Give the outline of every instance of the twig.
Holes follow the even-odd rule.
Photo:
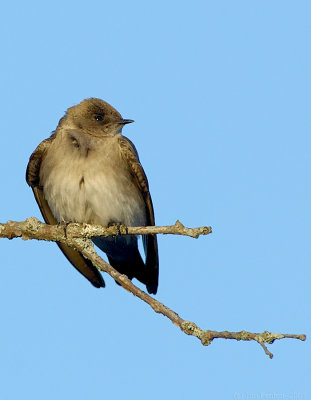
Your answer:
[[[212,232],[210,227],[190,228],[186,228],[178,221],[173,226],[153,227],[136,227],[112,226],[107,228],[85,224],[51,225],[42,224],[37,218],[32,217],[23,222],[8,221],[6,224],[0,224],[0,238],[11,238],[22,237],[23,240],[32,239],[54,241],[62,242],[77,249],[87,258],[100,270],[107,273],[111,276],[125,289],[141,299],[149,305],[154,311],[163,315],[170,319],[172,323],[179,327],[185,334],[197,337],[205,347],[210,345],[213,340],[219,338],[249,341],[254,340],[259,344],[270,358],[274,357],[265,344],[266,343],[271,344],[276,340],[287,338],[306,340],[306,335],[273,333],[266,331],[262,333],[255,333],[243,331],[238,332],[203,330],[194,323],[190,321],[183,320],[178,314],[147,294],[132,283],[126,276],[121,274],[110,265],[103,260],[95,251],[92,242],[88,239],[95,236],[105,236],[123,234],[156,234],[156,233],[185,235],[196,238],[200,235],[206,235]]]
[[[175,312],[160,302],[153,298],[137,287],[124,275],[121,274],[110,265],[103,260],[95,251],[92,243],[90,240],[80,239],[74,239],[71,244],[73,246],[81,252],[86,258],[90,259],[95,266],[100,270],[107,273],[111,276],[125,289],[138,297],[152,307],[154,311],[163,315],[170,319],[172,323],[180,328],[185,333],[197,337],[204,346],[208,346],[213,340],[218,338],[227,339],[231,339],[249,341],[253,340],[259,343],[269,357],[272,358],[273,354],[266,347],[265,343],[271,344],[276,340],[288,338],[298,339],[303,341],[306,340],[306,335],[302,334],[285,334],[273,333],[266,331],[262,333],[253,333],[245,331],[236,332],[204,330],[200,328],[193,322],[184,320]]]
[[[197,238],[201,235],[206,235],[212,232],[211,227],[187,228],[177,220],[174,225],[168,226],[154,226],[132,227],[127,227],[123,225],[116,225],[108,227],[104,227],[100,225],[96,225],[72,223],[64,225],[48,225],[41,222],[36,217],[31,217],[22,222],[10,221],[4,224],[0,223],[0,237],[12,239],[17,237],[21,237],[25,240],[29,239],[33,239],[53,241],[64,241],[66,236],[74,238],[88,238],[100,236],[122,235],[127,234],[131,235],[154,234],[169,234],[182,235]]]

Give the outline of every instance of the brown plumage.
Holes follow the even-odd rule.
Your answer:
[[[45,221],[50,224],[73,222],[92,223],[107,225],[117,223],[134,226],[145,225],[154,225],[154,212],[147,179],[139,160],[137,152],[132,142],[121,134],[122,127],[133,120],[123,120],[118,111],[102,100],[92,98],[83,101],[76,106],[69,108],[51,137],[41,142],[31,156],[27,167],[26,178],[28,184],[32,187],[35,197]],[[158,252],[156,235],[143,235],[143,241],[146,259],[144,264],[138,249],[136,236],[124,236],[92,239],[107,254],[109,261],[119,272],[124,273],[131,279],[135,277],[147,286],[149,293],[156,293],[158,284]],[[101,275],[95,267],[78,252],[63,244],[57,243],[71,264],[96,287],[104,287],[105,285]]]

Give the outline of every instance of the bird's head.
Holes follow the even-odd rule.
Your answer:
[[[135,121],[123,118],[120,113],[109,104],[101,99],[95,98],[90,98],[84,100],[77,105],[70,107],[63,118],[59,121],[59,127],[70,130],[78,130],[95,137],[110,136],[120,133],[124,125]]]

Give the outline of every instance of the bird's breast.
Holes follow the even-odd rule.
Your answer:
[[[73,146],[67,141],[54,141],[42,163],[40,173],[40,178],[45,197],[56,219],[60,222],[75,222],[107,225],[111,223],[122,223],[129,226],[138,226],[146,224],[146,216],[145,205],[142,194],[133,180],[127,165],[121,156],[119,149],[117,138],[106,138],[101,145],[87,151],[81,151],[77,146]]]

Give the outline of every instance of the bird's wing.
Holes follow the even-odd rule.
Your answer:
[[[143,196],[146,208],[147,224],[152,226],[155,225],[154,213],[152,201],[149,189],[148,181],[142,166],[140,163],[137,151],[133,143],[127,138],[123,136],[120,136],[119,141],[122,157],[128,165],[132,176],[133,176],[134,181],[139,188]],[[147,286],[149,293],[156,293],[158,285],[159,266],[158,251],[157,239],[156,235],[143,235],[143,243],[146,256],[146,265],[149,277],[149,283]]]
[[[32,188],[34,195],[46,224],[56,225],[58,223],[53,214],[44,196],[43,190],[40,184],[40,169],[42,161],[55,137],[55,133],[51,137],[41,142],[31,156],[27,167],[26,176],[26,180],[28,184]],[[83,275],[96,287],[105,287],[104,281],[101,275],[95,266],[88,260],[83,257],[81,253],[62,243],[56,242],[66,257],[77,270]]]

